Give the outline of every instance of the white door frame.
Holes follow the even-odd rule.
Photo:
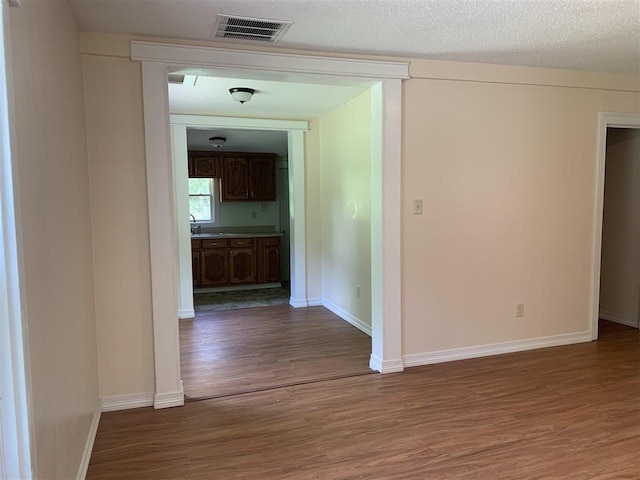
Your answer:
[[[402,371],[401,292],[401,135],[402,111],[401,80],[408,78],[408,63],[369,61],[346,58],[322,57],[131,41],[131,58],[142,62],[142,77],[149,215],[153,319],[156,384],[154,407],[161,408],[182,405],[184,400],[180,371],[178,336],[177,265],[176,218],[174,206],[170,137],[167,75],[169,70],[179,68],[237,70],[240,75],[255,74],[277,76],[282,80],[330,83],[346,82],[350,80],[369,81],[372,86],[372,103],[378,101],[372,118],[380,120],[380,129],[372,139],[372,298],[372,341],[371,368],[384,373]]]
[[[308,130],[308,121],[298,121],[263,119],[171,114],[169,120],[175,136],[182,138],[181,145],[182,157],[186,159],[186,131],[188,127],[272,131],[286,131],[288,135],[288,159],[290,211],[289,219],[291,280],[291,292],[290,305],[297,308],[308,306],[306,284],[306,244],[305,221],[305,171],[304,132]],[[176,200],[178,229],[179,269],[179,282],[182,292],[179,296],[188,298],[180,298],[180,304],[185,305],[185,300],[192,300],[192,291],[190,285],[192,281],[191,268],[191,248],[189,236],[188,204]],[[187,181],[188,177],[186,162],[179,173],[175,164],[174,170],[175,192],[181,192],[186,198],[188,189]],[[181,319],[186,309],[182,306],[179,310]],[[178,153],[175,144],[174,153]]]
[[[600,112],[599,117],[598,144],[598,152],[596,182],[596,196],[594,250],[593,276],[592,291],[591,334],[592,340],[596,340],[598,336],[599,303],[600,297],[600,287],[603,223],[604,193],[605,181],[606,147],[607,129],[611,127],[614,128],[629,128],[640,129],[640,114],[624,113],[618,113]]]
[[[21,297],[21,282],[22,272],[20,244],[19,206],[14,191],[15,175],[13,164],[16,143],[12,125],[13,114],[11,78],[11,54],[8,5],[5,0],[0,0],[0,11],[2,19],[0,26],[0,278],[0,365],[0,478],[32,478],[31,444],[28,371],[25,360],[27,347],[25,334],[22,327],[23,317]],[[13,1],[11,6],[19,6],[18,2]]]

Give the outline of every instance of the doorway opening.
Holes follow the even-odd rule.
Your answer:
[[[609,333],[626,328],[640,328],[640,240],[640,115],[622,114],[601,114],[600,132],[599,173],[598,183],[599,191],[597,235],[596,279],[597,287],[592,328],[594,340],[600,331]]]
[[[321,167],[319,147],[306,137],[297,155],[294,134],[307,131],[307,121],[287,121],[288,132],[274,130],[280,121],[263,119],[211,117],[214,107],[204,106],[194,115],[171,115],[177,218],[179,223],[180,277],[180,341],[182,381],[187,398],[207,398],[332,378],[373,373],[368,364],[371,353],[371,256],[370,252],[371,218],[371,95],[368,84],[347,88],[262,81],[259,92],[282,98],[284,92],[293,88],[301,91],[298,103],[321,92],[333,97],[322,106],[334,116],[307,114],[313,125],[316,144],[320,122],[341,134],[327,133],[331,163]],[[248,185],[235,190],[236,171],[257,161],[269,164],[270,193],[275,189],[274,203],[253,201]],[[291,307],[218,313],[237,306],[200,304],[200,298],[235,296],[248,307],[266,287],[275,287],[267,294],[269,302],[288,303]],[[169,98],[171,111],[179,111],[195,97],[208,98],[221,89],[206,77],[198,77],[199,89],[183,90],[190,87],[170,85]],[[303,265],[312,264],[311,270],[323,268],[328,281],[307,287],[305,275],[296,280],[296,264],[301,260]],[[353,284],[353,297],[369,308],[362,310],[332,293],[329,284],[339,290],[341,284]],[[190,197],[186,183],[206,184],[192,207],[180,204]],[[278,292],[288,287],[289,231],[294,231],[290,260],[292,293],[290,298],[278,298]],[[327,262],[316,238],[308,249],[308,236],[330,236],[326,255],[339,257]],[[267,275],[274,248],[281,253],[276,275]],[[254,269],[233,266],[234,255],[244,255],[247,265],[256,260]],[[305,229],[295,233],[295,224],[312,220],[311,233]],[[357,139],[342,132],[354,127],[346,124],[359,123]],[[222,147],[209,147],[210,138],[225,139]],[[325,183],[342,187],[320,189],[320,175],[326,175]],[[213,207],[212,191],[219,194],[218,210]],[[340,211],[324,215],[321,204]],[[245,129],[223,128],[231,120]],[[192,315],[185,305],[193,291]],[[313,171],[311,183],[305,172],[307,162]],[[293,312],[292,307],[310,307],[309,312]],[[338,225],[331,229],[319,229],[322,222]],[[305,148],[311,148],[310,158],[305,159]],[[230,199],[226,197],[231,187],[235,189]],[[187,216],[192,215],[188,230],[186,226]],[[219,292],[241,288],[239,292]],[[256,378],[256,368],[264,373]],[[259,119],[263,128],[255,127]]]
[[[177,283],[178,250],[175,235],[177,220],[175,209],[172,177],[167,74],[178,69],[188,69],[197,74],[208,69],[240,72],[241,78],[269,78],[274,80],[323,84],[343,84],[368,82],[371,88],[372,123],[371,130],[371,312],[372,347],[369,363],[372,369],[384,373],[403,371],[402,363],[400,227],[401,193],[401,127],[402,121],[401,80],[408,78],[408,63],[384,62],[259,52],[131,41],[131,59],[141,61],[143,90],[150,241],[151,258],[164,258],[166,262],[152,262],[151,274],[156,388],[154,408],[164,408],[184,404],[184,397],[180,373],[177,315]],[[301,172],[289,169],[294,186],[304,185],[308,181]],[[296,236],[299,228],[304,232],[304,217],[295,216],[295,227],[289,230]],[[303,149],[303,134],[293,135],[290,131],[290,141]],[[302,254],[294,237],[292,258]],[[308,306],[311,300],[305,288],[301,301]],[[297,291],[298,274],[291,281],[292,292]],[[292,274],[304,267],[304,262],[296,262]],[[293,189],[293,211],[298,203]],[[313,277],[304,275],[307,281]]]

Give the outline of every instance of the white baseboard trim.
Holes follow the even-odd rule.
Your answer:
[[[180,406],[184,406],[184,394],[183,389],[179,391],[160,394],[154,395],[153,405],[155,409],[160,409],[173,407]]]
[[[99,402],[94,412],[91,425],[87,437],[77,476],[77,480],[85,480],[92,452],[93,447],[97,433],[101,415],[101,402]]]
[[[212,287],[198,288],[194,289],[194,293],[213,293],[217,292],[240,291],[255,290],[259,289],[274,288],[282,288],[282,282],[275,282],[273,283],[252,284],[246,285],[233,285],[218,287]]]
[[[507,342],[502,343],[438,351],[419,354],[404,355],[402,358],[405,367],[411,367],[467,359],[476,358],[541,348],[588,342],[592,340],[591,331],[585,331],[576,333],[566,334]]]
[[[628,315],[620,314],[601,309],[599,311],[599,318],[632,327],[639,328],[639,319]]]
[[[294,308],[303,308],[308,306],[308,303],[306,299],[295,299],[291,296],[290,299],[289,304]]]
[[[179,310],[178,315],[180,320],[181,319],[190,319],[195,318],[195,310],[193,309],[185,309],[183,310]]]
[[[101,411],[105,412],[152,406],[154,405],[154,397],[153,393],[144,393],[140,394],[126,395],[107,397],[101,399]]]
[[[323,306],[323,299],[321,298],[310,298],[307,300],[307,304],[309,307],[314,306]]]
[[[404,370],[404,366],[402,360],[400,359],[383,361],[378,357],[373,354],[371,354],[369,367],[373,370],[377,371],[384,374],[401,372]]]
[[[329,310],[364,333],[371,337],[372,334],[371,327],[363,322],[359,319],[335,304],[325,299],[322,299],[322,305]]]

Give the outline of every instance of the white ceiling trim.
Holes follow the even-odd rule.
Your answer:
[[[274,71],[303,74],[339,76],[375,79],[409,79],[409,64],[405,62],[392,62],[330,57],[312,57],[299,55],[206,47],[149,42],[131,41],[131,60],[161,62],[177,66],[193,65],[247,70],[247,66],[251,65],[250,69],[255,70]]]
[[[308,131],[308,121],[302,121],[283,120],[265,119],[241,118],[196,115],[170,114],[170,124],[175,125],[184,125],[192,127],[209,127],[214,126],[218,128],[230,128],[242,130],[259,130],[290,131],[295,130]]]

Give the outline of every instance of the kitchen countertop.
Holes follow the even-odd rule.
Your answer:
[[[257,233],[210,233],[192,234],[190,239],[201,239],[224,238],[251,238],[274,237],[282,237],[284,234],[281,232],[272,232],[268,233],[262,232]]]

